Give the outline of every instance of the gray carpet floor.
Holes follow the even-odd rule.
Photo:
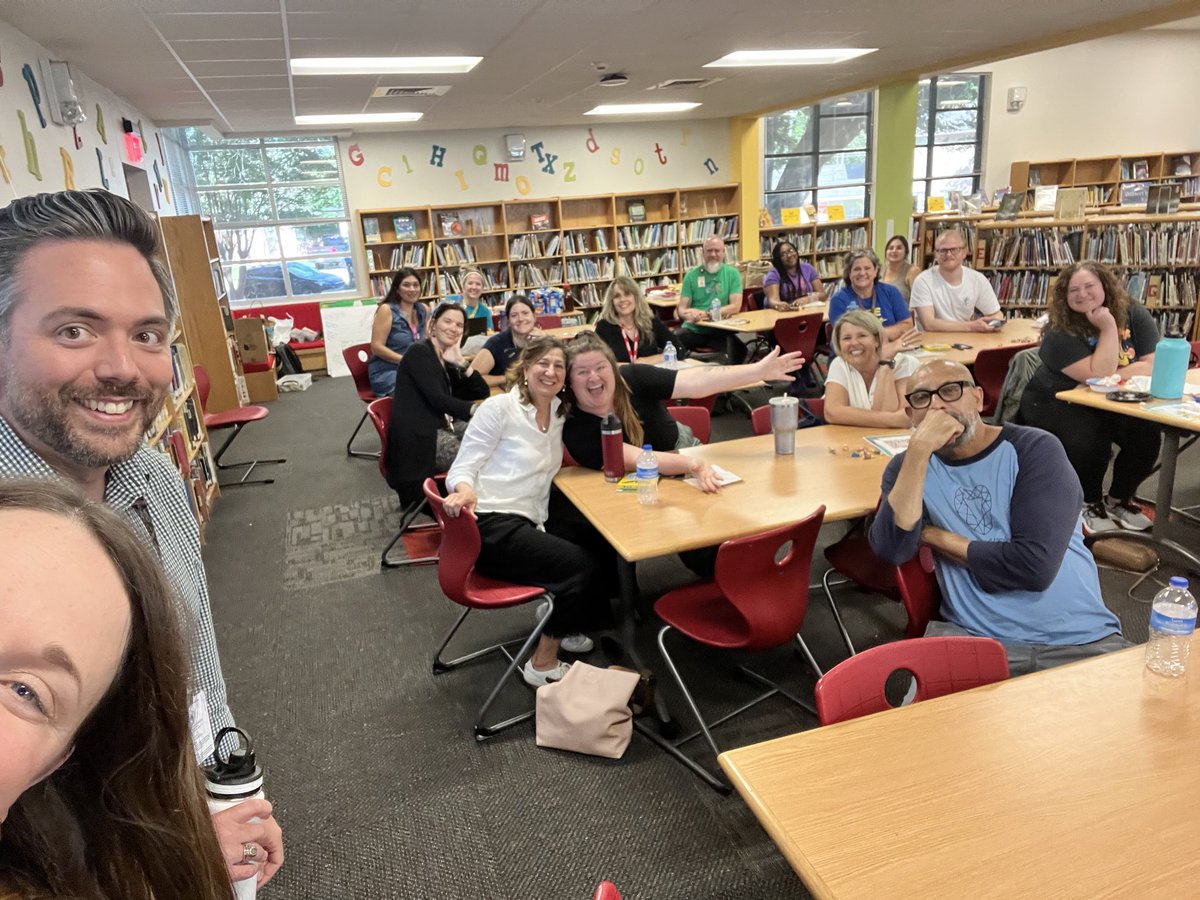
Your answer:
[[[498,660],[483,661],[435,678],[430,657],[459,610],[440,593],[433,565],[380,572],[377,558],[398,525],[398,508],[374,461],[347,457],[344,445],[363,410],[348,379],[317,378],[308,392],[280,395],[266,421],[249,427],[231,448],[229,460],[286,455],[288,463],[263,469],[276,483],[227,489],[218,501],[204,552],[231,706],[239,724],[253,735],[267,771],[267,791],[285,831],[287,864],[262,896],[298,900],[405,898],[583,899],[607,877],[631,900],[703,900],[808,897],[806,890],[738,796],[722,797],[636,734],[624,760],[611,761],[536,748],[530,723],[480,745],[470,733],[475,712],[500,670]],[[840,587],[840,605],[859,648],[902,637],[905,618],[898,604]],[[783,701],[769,701],[717,733],[725,749],[816,726],[815,720]],[[705,709],[732,708],[755,694],[745,680],[705,677],[723,671],[719,657],[681,651],[681,666]],[[1144,640],[1153,581],[1126,597],[1132,576],[1104,571],[1105,595],[1132,640]],[[804,633],[820,664],[830,667],[846,655],[821,592],[814,593]],[[469,619],[459,640],[462,647],[529,631],[529,607]],[[639,588],[648,599],[689,580],[689,572],[672,558],[639,566]],[[795,652],[785,648],[759,666],[809,696],[814,679]],[[1200,504],[1199,450],[1181,458],[1177,501]],[[714,418],[714,441],[749,435],[748,418],[733,411]],[[533,692],[514,682],[501,700],[502,711],[529,708]],[[658,661],[649,622],[639,638],[646,660]],[[368,422],[355,446],[375,450],[377,441]],[[677,715],[688,725],[682,702],[659,677]],[[840,538],[846,526],[832,523],[822,534],[823,544]],[[1200,547],[1200,531],[1189,530],[1187,543]],[[825,567],[818,551],[813,580]]]

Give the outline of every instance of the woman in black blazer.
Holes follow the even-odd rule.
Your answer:
[[[618,363],[659,362],[664,347],[673,337],[666,325],[649,306],[638,283],[628,276],[618,276],[611,283],[606,293],[601,311],[595,324],[595,334],[611,348]],[[683,358],[687,351],[677,346],[678,357]]]
[[[415,344],[407,351],[399,364],[388,432],[388,448],[385,461],[388,483],[398,492],[403,507],[422,498],[421,486],[426,478],[448,469],[457,452],[462,433],[478,402],[488,398],[490,389],[479,373],[467,371],[460,344],[465,326],[465,312],[459,303],[443,303],[432,315],[428,339]]]

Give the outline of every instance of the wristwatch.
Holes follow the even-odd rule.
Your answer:
[[[893,357],[892,359],[881,359],[878,363],[882,366],[886,366],[894,369],[896,361]]]

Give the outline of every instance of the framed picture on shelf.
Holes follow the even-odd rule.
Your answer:
[[[1125,206],[1134,206],[1148,203],[1149,185],[1145,182],[1130,182],[1122,185],[1120,192],[1120,205]]]
[[[548,215],[543,213],[538,213],[529,215],[529,222],[531,230],[538,231],[548,230],[550,227],[550,220]]]
[[[463,226],[457,213],[447,212],[441,212],[439,215],[440,232],[443,237],[458,237],[463,235]]]
[[[646,208],[644,200],[631,200],[628,204],[628,215],[631,223],[640,223],[646,221]]]
[[[1059,188],[1058,185],[1046,185],[1035,188],[1034,194],[1033,211],[1052,212],[1055,210]]]
[[[1132,161],[1132,177],[1135,179],[1145,179],[1149,177],[1149,165],[1146,159]]]
[[[417,238],[417,232],[415,220],[412,215],[405,214],[393,215],[393,225],[397,240],[411,240]]]
[[[995,218],[999,221],[1012,220],[1016,219],[1017,215],[1020,211],[1023,205],[1026,192],[1023,191],[1019,192],[1008,192],[1001,198],[998,207]]]

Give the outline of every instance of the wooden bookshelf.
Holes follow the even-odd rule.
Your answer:
[[[1044,161],[1016,161],[1010,166],[1010,184],[1013,191],[1030,191],[1039,186],[1081,187],[1088,189],[1088,205],[1120,206],[1122,190],[1130,185],[1179,182],[1183,202],[1200,200],[1200,150],[1183,150],[1171,152],[1138,153]]]
[[[198,216],[160,217],[161,257],[173,281],[180,311],[171,342],[173,374],[172,388],[158,416],[144,437],[148,446],[166,455],[180,471],[187,488],[191,505],[200,527],[201,538],[219,490],[217,472],[193,373],[193,365],[204,365],[213,383],[207,411],[219,411],[213,404],[219,378],[223,395],[234,400],[226,409],[241,405],[237,392],[245,393],[244,379],[235,380],[234,365],[240,370],[236,341],[229,342],[225,322],[231,322],[225,281],[211,220]]]
[[[1193,340],[1200,336],[1200,325],[1197,321],[1197,301],[1200,296],[1200,210],[1173,216],[1099,214],[1072,221],[1027,217],[1010,221],[983,220],[975,223],[976,247],[973,256],[975,268],[988,276],[1007,314],[1026,315],[1041,313],[1060,271],[1075,260],[1091,259],[1113,268],[1133,299],[1143,303],[1159,323],[1160,332],[1168,327],[1179,328]]]
[[[714,233],[725,238],[730,263],[738,259],[740,185],[556,198],[527,198],[487,204],[360,210],[356,213],[374,297],[383,297],[400,265],[412,265],[422,277],[422,299],[429,301],[461,291],[461,269],[471,265],[483,271],[487,282],[485,301],[495,306],[516,291],[569,285],[577,306],[596,309],[609,282],[618,274],[628,274],[647,287],[678,282],[687,269],[698,264],[703,240]],[[641,204],[645,216],[631,216],[631,206],[635,213]]]
[[[823,281],[842,277],[844,257],[848,251],[872,246],[873,236],[873,222],[869,217],[803,225],[760,227],[760,257],[769,260],[775,244],[785,240],[796,246],[802,261],[807,262],[817,270]]]

